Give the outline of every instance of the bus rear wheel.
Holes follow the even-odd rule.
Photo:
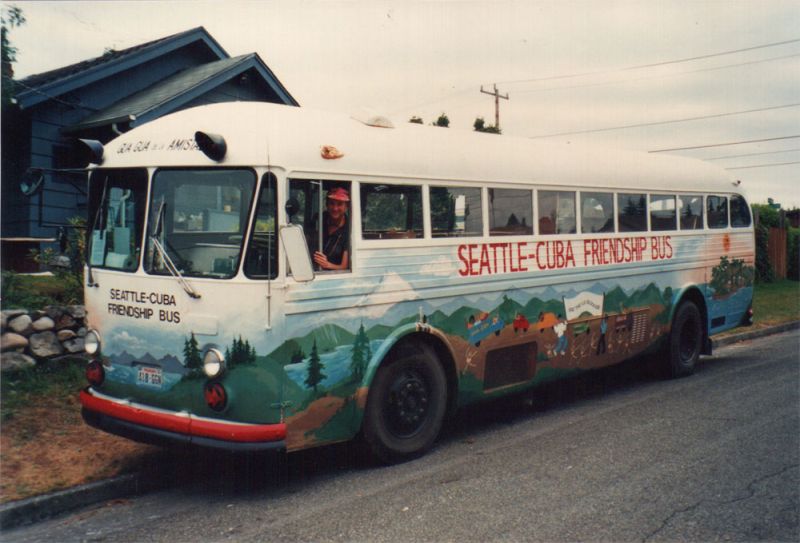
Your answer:
[[[446,379],[443,369],[432,350],[422,346],[418,352],[407,352],[389,361],[379,369],[371,385],[364,416],[363,436],[370,450],[379,460],[387,463],[399,462],[421,455],[431,447],[437,438],[445,416],[447,402]]]
[[[675,378],[690,375],[694,372],[695,366],[699,358],[702,347],[703,333],[701,314],[695,303],[685,300],[678,308],[674,317],[668,341],[668,348],[665,354],[666,369],[669,376]]]

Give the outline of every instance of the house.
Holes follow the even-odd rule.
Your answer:
[[[60,229],[69,228],[69,219],[86,216],[86,173],[80,170],[68,171],[80,165],[74,144],[78,138],[94,139],[105,143],[127,130],[172,112],[200,105],[229,101],[265,101],[295,106],[299,105],[256,52],[232,58],[202,26],[190,30],[118,51],[111,50],[99,57],[14,81],[16,106],[4,113],[2,121],[2,267],[20,270],[32,269],[25,257],[29,250],[55,241]]]

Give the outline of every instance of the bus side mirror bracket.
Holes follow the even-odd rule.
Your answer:
[[[300,225],[291,224],[280,227],[280,238],[286,253],[290,271],[294,279],[299,282],[307,282],[314,279],[314,272],[311,259],[303,230]]]

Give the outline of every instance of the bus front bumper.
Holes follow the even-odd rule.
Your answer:
[[[90,387],[80,392],[83,419],[89,425],[104,431],[141,442],[159,445],[188,445],[242,452],[272,450],[286,451],[286,424],[250,424],[216,420],[185,413],[158,409],[103,395]]]

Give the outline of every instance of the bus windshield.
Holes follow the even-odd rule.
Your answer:
[[[229,278],[235,275],[239,262],[256,180],[254,171],[245,169],[216,169],[212,170],[167,169],[156,171],[153,180],[147,234],[147,247],[144,270],[152,274],[170,274],[168,258],[180,274],[195,277]],[[158,244],[163,248],[164,253],[157,249]]]

